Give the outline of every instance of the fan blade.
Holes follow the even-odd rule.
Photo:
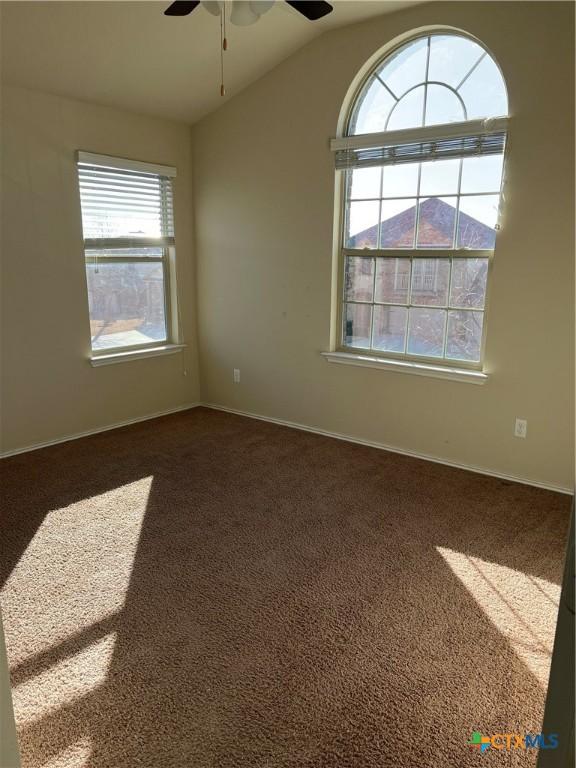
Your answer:
[[[285,0],[288,4],[311,21],[317,20],[332,12],[333,6],[327,2],[308,0]]]
[[[190,14],[199,4],[199,0],[176,0],[164,11],[164,15],[171,16],[184,16]]]

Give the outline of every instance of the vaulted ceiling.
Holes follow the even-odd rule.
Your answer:
[[[219,20],[200,7],[189,16],[177,18],[163,16],[168,3],[130,1],[104,2],[97,0],[82,2],[2,2],[2,77],[4,82],[92,102],[192,123],[220,106],[223,100],[219,93],[220,77]],[[330,29],[360,21],[415,4],[411,1],[332,1],[334,12],[319,21],[311,22],[280,0],[254,25],[247,27],[228,26],[229,51],[226,55],[226,99],[232,97],[315,37]]]

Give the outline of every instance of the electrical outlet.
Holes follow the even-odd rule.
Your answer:
[[[240,383],[240,369],[235,368],[234,370],[233,368],[233,380],[236,384]]]
[[[520,438],[526,438],[527,434],[527,420],[518,418],[516,418],[514,436]]]

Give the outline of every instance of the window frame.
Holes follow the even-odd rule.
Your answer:
[[[173,339],[171,300],[170,251],[176,249],[167,247],[161,248],[163,256],[132,256],[128,254],[135,249],[126,246],[127,255],[105,255],[105,249],[97,256],[88,256],[86,251],[90,249],[84,247],[84,257],[85,267],[89,264],[128,264],[132,263],[147,264],[158,263],[162,265],[164,291],[163,292],[163,302],[166,333],[166,338],[151,341],[147,343],[106,347],[95,349],[92,345],[92,331],[91,335],[91,357],[96,357],[127,352],[142,351],[176,343]],[[90,314],[90,308],[88,305],[89,321],[91,321]]]
[[[161,264],[163,279],[163,302],[165,329],[165,338],[139,344],[94,348],[89,298],[87,304],[90,338],[90,356],[92,361],[123,357],[138,359],[137,353],[143,353],[182,346],[178,315],[176,281],[176,247],[175,236],[162,235],[161,237],[119,237],[83,238],[83,248],[86,283],[88,290],[88,278],[87,265],[92,264]],[[176,177],[176,168],[134,160],[92,153],[78,150],[76,154],[76,165],[81,216],[82,216],[82,204],[80,192],[80,163],[90,163],[118,171],[136,171],[170,179],[170,192],[172,205],[174,197],[172,179]],[[138,255],[133,251],[152,246],[162,252],[157,256]],[[164,222],[166,202],[165,194],[161,193],[162,218]],[[124,250],[124,254],[108,252]],[[96,255],[88,251],[100,251]]]
[[[418,193],[409,197],[416,201],[414,247],[394,249],[369,248],[355,249],[346,247],[351,184],[348,179],[349,169],[336,169],[337,260],[337,274],[335,283],[336,297],[334,352],[364,358],[373,358],[394,363],[403,362],[424,367],[445,368],[447,372],[458,369],[480,373],[485,371],[485,354],[494,257],[496,245],[491,249],[457,248],[461,197],[496,194],[487,192],[460,192],[463,163],[461,159],[457,192],[453,196],[459,200],[455,218],[453,248],[417,248],[420,203],[428,197],[444,197],[437,195],[422,196]],[[444,335],[444,355],[440,357],[376,349],[372,347],[349,346],[345,342],[345,308],[347,304],[364,304],[373,308],[377,306],[391,306],[409,309],[414,305],[409,301],[403,305],[374,301],[377,258],[401,258],[410,260],[410,276],[407,299],[411,299],[412,266],[415,259],[436,259],[447,258],[450,262],[450,279],[446,306],[425,305],[430,309],[441,309],[446,312],[446,325],[449,311],[456,309],[450,307],[450,292],[454,259],[479,258],[487,259],[486,287],[483,308],[462,308],[463,311],[482,312],[483,320],[478,362],[446,357],[447,329]],[[403,39],[380,56],[371,60],[370,66],[347,101],[342,131],[337,135],[343,139],[354,137],[361,140],[365,138],[367,147],[375,134],[356,134],[350,133],[359,108],[358,101],[367,90],[368,84],[377,74],[379,68],[399,50],[420,39],[437,35],[450,35],[470,40],[484,48],[484,53],[467,74],[463,83],[487,55],[499,66],[489,49],[478,40],[459,31],[436,28]],[[346,301],[346,260],[348,256],[370,258],[374,260],[374,288],[371,302]],[[507,152],[509,144],[506,140],[502,156],[502,173],[499,193],[499,206],[495,242],[500,228]],[[420,128],[394,129],[389,134],[404,133],[417,141],[419,132],[433,131],[443,126],[431,125]],[[475,123],[475,118],[458,123],[445,124],[449,127]],[[405,349],[408,345],[409,316],[407,317]],[[379,197],[365,200],[383,202],[381,189]],[[332,141],[332,150],[337,148],[339,138]],[[370,332],[372,341],[374,330],[372,318]],[[380,215],[377,227],[381,228],[382,223]],[[385,120],[387,124],[394,109]],[[354,202],[362,201],[362,198],[354,198]],[[394,200],[408,197],[400,195]],[[467,115],[465,103],[463,114]],[[452,90],[447,84],[438,82]],[[505,118],[509,121],[509,110]],[[420,179],[421,167],[417,173]]]
[[[339,250],[338,285],[337,337],[339,341],[336,351],[363,356],[368,356],[387,360],[412,362],[444,367],[448,369],[459,368],[480,371],[485,370],[483,365],[487,328],[487,312],[489,300],[494,250],[483,250],[409,249],[348,249],[341,246]],[[439,309],[446,312],[459,310],[448,306],[420,305],[411,303],[399,304],[376,302],[346,301],[345,266],[347,256],[369,258],[409,259],[411,264],[410,281],[412,280],[412,262],[416,259],[436,259],[447,258],[451,261],[458,258],[487,259],[487,276],[484,309],[462,308],[462,311],[482,312],[484,316],[480,346],[480,360],[476,362],[452,358],[415,355],[410,353],[379,350],[371,347],[356,347],[344,344],[345,332],[344,324],[345,318],[344,313],[346,304],[358,304],[372,307],[379,306],[389,306],[407,308]],[[408,341],[408,325],[407,327],[406,346]],[[450,285],[447,292],[449,301]],[[341,228],[344,232],[345,222]]]

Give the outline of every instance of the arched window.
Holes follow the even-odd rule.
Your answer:
[[[340,310],[341,350],[388,358],[408,358],[426,364],[481,368],[484,336],[484,312],[490,260],[493,254],[498,223],[508,109],[506,88],[500,69],[487,51],[477,42],[461,34],[441,32],[418,37],[396,49],[376,65],[359,90],[347,115],[345,136],[332,140],[337,169],[344,177]]]

